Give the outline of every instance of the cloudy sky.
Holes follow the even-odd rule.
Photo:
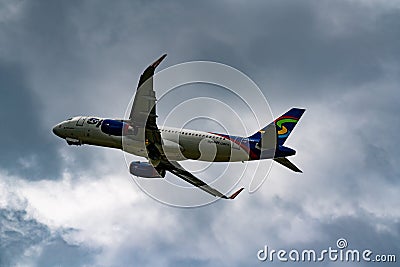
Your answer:
[[[2,126],[0,136],[0,266],[258,266],[283,263],[259,262],[256,252],[266,245],[272,249],[310,249],[321,250],[336,246],[336,239],[345,238],[351,249],[370,249],[376,254],[396,254],[400,258],[400,182],[398,133],[400,129],[399,109],[400,97],[400,2],[392,0],[284,1],[18,1],[0,0],[0,113]],[[122,117],[141,72],[151,62],[163,53],[169,53],[160,69],[187,61],[206,60],[224,63],[244,72],[259,86],[269,103],[274,114],[281,114],[294,105],[308,109],[287,144],[298,151],[293,160],[304,172],[301,176],[275,164],[267,180],[255,194],[244,192],[234,201],[221,201],[199,208],[174,208],[158,202],[143,193],[128,175],[122,151],[87,146],[71,147],[51,133],[52,126],[69,117],[82,114],[109,117]],[[326,262],[318,266],[351,266],[351,263]],[[375,266],[371,263],[360,263],[356,266]],[[168,98],[160,109],[168,107]]]

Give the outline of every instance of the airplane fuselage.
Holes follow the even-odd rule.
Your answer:
[[[169,160],[179,161],[189,159],[213,162],[231,162],[255,160],[260,159],[260,150],[258,146],[259,140],[253,140],[248,138],[215,133],[169,127],[161,127],[159,128],[163,142],[163,149]],[[96,117],[81,116],[72,118],[58,124],[53,128],[53,132],[58,136],[65,139],[71,145],[80,145],[84,144],[121,149],[128,153],[147,158],[148,154],[144,148],[143,144],[130,138],[125,132],[127,125],[123,119],[107,119]],[[264,158],[271,158],[275,155],[271,155],[271,157],[261,157]]]

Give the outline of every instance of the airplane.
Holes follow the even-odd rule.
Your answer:
[[[191,184],[216,197],[226,199],[234,199],[244,188],[239,189],[231,195],[227,196],[196,177],[181,166],[178,162],[189,159],[212,162],[241,162],[268,159],[272,159],[295,172],[303,172],[286,158],[295,155],[296,151],[283,145],[306,109],[293,108],[249,137],[234,136],[218,133],[168,127],[158,127],[156,120],[156,98],[153,86],[153,78],[156,68],[165,59],[166,53],[157,60],[147,67],[140,77],[130,114],[129,119],[114,119],[85,116],[79,116],[68,119],[54,126],[53,133],[59,137],[66,140],[67,144],[79,146],[85,144],[120,149],[124,151],[147,159],[147,162],[134,161],[130,163],[129,170],[132,175],[145,178],[164,178],[167,171]],[[199,148],[200,144],[202,146],[201,153]]]

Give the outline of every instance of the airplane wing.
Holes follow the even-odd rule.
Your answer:
[[[156,121],[156,99],[153,87],[153,76],[156,68],[166,56],[166,53],[147,68],[140,77],[136,93],[129,118],[131,127],[134,128],[133,135],[129,137],[139,141],[143,144],[143,148],[147,150],[148,158],[150,162],[160,174],[165,174],[165,171],[168,171],[191,184],[214,196],[227,199],[233,199],[245,188],[241,188],[229,197],[208,185],[187,171],[177,162],[168,160],[162,148],[163,142]]]
[[[146,69],[140,77],[129,118],[131,127],[133,128],[133,134],[129,135],[129,138],[139,141],[143,150],[147,149],[149,157],[154,160],[158,160],[161,158],[162,144],[161,135],[156,123],[156,99],[153,87],[153,76],[156,68],[167,55],[165,54],[146,68]]]

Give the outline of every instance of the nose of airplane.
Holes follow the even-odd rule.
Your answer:
[[[62,138],[62,133],[61,133],[62,131],[61,124],[57,124],[57,125],[52,128],[54,129],[52,129],[54,134],[57,135],[57,136]]]

